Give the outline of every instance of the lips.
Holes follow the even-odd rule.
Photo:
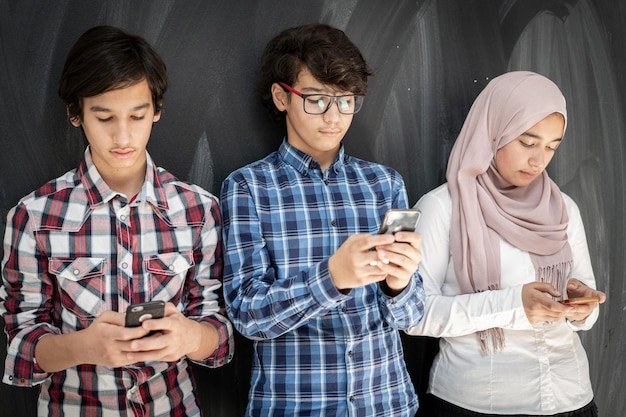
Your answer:
[[[534,178],[540,174],[540,172],[535,172],[521,171],[522,175],[528,178]]]
[[[118,158],[125,159],[127,158],[134,153],[134,150],[133,149],[130,149],[126,150],[112,150],[111,152],[114,156]]]

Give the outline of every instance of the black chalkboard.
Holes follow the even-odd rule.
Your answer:
[[[581,335],[589,356],[596,399],[603,416],[623,415],[626,365],[625,267],[624,244],[626,240],[624,182],[626,175],[622,162],[626,159],[625,97],[626,93],[626,8],[620,0],[445,0],[392,1],[364,0],[343,1],[271,0],[261,2],[190,0],[80,0],[32,1],[0,0],[0,206],[2,231],[8,210],[26,193],[77,165],[85,145],[79,131],[68,124],[56,93],[62,64],[72,43],[86,28],[107,23],[139,34],[156,46],[168,65],[171,84],[165,98],[163,117],[155,126],[149,150],[156,162],[176,175],[218,194],[221,181],[233,170],[276,149],[285,132],[268,119],[258,99],[254,84],[255,67],[265,42],[284,28],[317,21],[343,28],[359,47],[377,74],[371,80],[366,103],[345,140],[348,153],[395,167],[404,176],[411,203],[443,181],[448,154],[472,101],[490,79],[508,70],[534,70],[556,81],[568,99],[569,122],[566,138],[550,168],[551,175],[578,203],[583,214],[598,285],[609,294],[595,328]],[[251,343],[237,335],[237,352],[234,362],[217,370],[194,368],[205,415],[230,417],[244,414],[251,363]],[[437,348],[433,340],[403,336],[407,364],[420,394],[425,390],[430,359]],[[36,389],[17,389],[0,383],[0,416],[36,416]],[[0,359],[7,353],[4,338],[0,342]],[[425,406],[418,414],[429,415]]]

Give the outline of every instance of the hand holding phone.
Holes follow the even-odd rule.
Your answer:
[[[126,310],[125,321],[125,327],[139,327],[145,319],[156,319],[164,317],[165,302],[161,300],[156,301],[152,301],[129,305]]]
[[[417,226],[421,213],[418,209],[389,209],[385,214],[379,229],[379,234],[385,234],[390,233],[392,234],[399,231],[409,231],[414,232]]]

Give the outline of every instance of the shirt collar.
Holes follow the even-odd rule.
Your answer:
[[[285,138],[279,148],[278,152],[282,159],[293,167],[303,175],[307,175],[308,171],[315,168],[319,169],[319,164],[309,155],[292,146]],[[339,173],[346,161],[346,156],[344,152],[344,146],[342,142],[338,153],[330,167],[336,174]]]
[[[86,191],[90,204],[92,208],[106,203],[120,194],[110,188],[102,178],[93,161],[89,145],[84,152],[84,157],[78,168],[78,176]],[[146,150],[147,168],[144,183],[141,190],[136,200],[150,203],[159,208],[167,209],[167,199],[158,174],[158,170],[150,156]],[[134,196],[126,196],[129,200]]]

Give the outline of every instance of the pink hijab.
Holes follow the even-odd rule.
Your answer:
[[[563,293],[572,265],[572,253],[567,238],[568,215],[560,190],[545,171],[526,187],[515,187],[504,180],[495,168],[495,152],[516,138],[550,114],[558,112],[567,120],[565,99],[557,86],[547,78],[533,72],[517,71],[506,73],[493,79],[479,95],[472,106],[451,152],[446,175],[452,201],[451,248],[456,276],[463,294],[500,289],[501,270],[499,239],[504,239],[512,245],[529,253],[536,271],[536,281],[550,283]],[[494,349],[501,350],[504,346],[504,335],[502,329],[494,328],[478,333],[483,352],[489,351],[488,340],[490,335]]]

